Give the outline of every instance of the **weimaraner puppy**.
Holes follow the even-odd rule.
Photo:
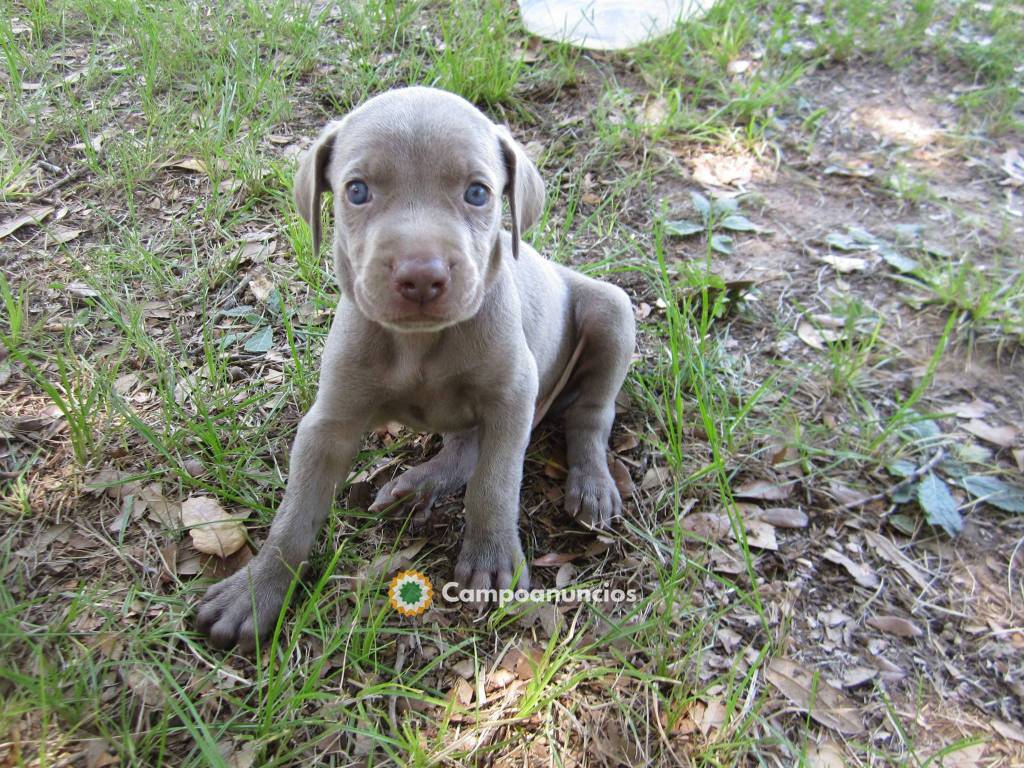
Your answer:
[[[588,526],[603,527],[621,513],[621,499],[605,461],[617,398],[635,346],[635,322],[626,292],[544,259],[520,237],[538,218],[544,206],[544,186],[536,167],[509,134],[464,99],[441,90],[413,87],[382,93],[324,129],[302,160],[293,184],[297,208],[312,229],[314,252],[320,252],[322,193],[333,191],[334,227],[333,255],[341,295],[323,355],[318,396],[297,429],[284,498],[263,548],[247,567],[210,588],[198,608],[197,625],[216,646],[249,649],[273,629],[291,580],[305,562],[366,430],[389,421],[444,434],[443,446],[434,458],[403,473],[381,489],[371,509],[399,508],[423,518],[437,498],[465,488],[465,535],[455,567],[455,580],[472,589],[528,588],[529,578],[518,534],[519,500],[524,458],[532,428],[547,411],[564,414],[567,431],[567,511]],[[509,202],[512,232],[502,231],[502,196]]]

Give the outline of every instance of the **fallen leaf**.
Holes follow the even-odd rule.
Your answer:
[[[241,521],[244,517],[235,517],[226,512],[217,500],[209,497],[191,497],[181,504],[181,521],[183,526],[188,528],[195,548],[200,553],[216,555],[223,558],[233,554],[245,545],[247,539],[244,526]]]
[[[850,574],[858,584],[866,588],[871,589],[877,588],[880,582],[878,576],[868,566],[856,563],[849,558],[834,549],[828,548],[822,554],[823,558],[835,564],[840,565]]]
[[[771,661],[765,671],[765,678],[799,708],[807,713],[818,722],[844,735],[857,735],[863,732],[864,727],[859,714],[861,708],[845,696],[841,691],[820,678],[816,679],[807,665],[782,658],[776,658]]]
[[[979,419],[973,419],[966,424],[961,426],[964,430],[978,437],[983,440],[1004,448],[1010,447],[1015,441],[1017,433],[1014,428],[1007,426],[994,427]]]
[[[923,632],[918,626],[906,619],[901,617],[886,615],[873,616],[868,619],[866,623],[870,626],[884,633],[904,638],[910,638],[922,636]]]
[[[67,289],[68,293],[75,297],[84,298],[94,298],[100,296],[100,292],[83,282],[76,281],[68,284]]]
[[[744,523],[746,534],[746,538],[748,546],[760,549],[772,551],[778,551],[778,546],[774,527],[770,524],[762,520],[746,520]]]
[[[569,584],[573,582],[577,574],[578,570],[572,563],[566,563],[559,567],[556,573],[555,582],[556,589],[565,589]]]
[[[555,566],[559,567],[576,559],[580,556],[579,553],[571,553],[549,552],[533,560],[532,564],[538,567]]]
[[[917,585],[922,590],[930,589],[928,577],[889,539],[872,531],[864,531],[863,533],[867,541],[872,544],[878,554],[884,559],[904,571]]]
[[[976,399],[968,403],[962,403],[954,407],[952,411],[957,417],[964,419],[980,419],[992,412],[996,410],[994,405],[984,401]]]
[[[830,740],[825,740],[820,744],[812,745],[807,749],[806,758],[806,764],[807,768],[846,768],[846,763],[843,757],[842,750],[835,743]]]
[[[123,677],[126,684],[133,694],[140,699],[143,704],[154,709],[162,706],[165,697],[156,674],[148,670],[140,668],[131,668]]]
[[[58,226],[49,228],[46,234],[46,246],[50,247],[64,244],[79,237],[83,230]]]
[[[853,666],[844,673],[842,680],[842,688],[853,688],[871,680],[878,675],[878,670],[862,666]]]
[[[408,568],[417,554],[423,549],[427,542],[426,538],[420,539],[397,551],[384,553],[376,557],[367,565],[359,569],[354,579],[359,582],[388,575],[398,570]]]
[[[625,501],[633,496],[635,489],[633,481],[627,468],[620,460],[616,459],[609,463],[609,468],[621,498]]]
[[[917,496],[918,502],[926,514],[926,518],[930,524],[941,527],[951,536],[955,536],[963,529],[963,521],[958,509],[956,501],[950,493],[947,486],[943,480],[933,473],[930,472],[922,478],[917,487]]]
[[[1004,738],[1024,744],[1024,731],[1020,726],[997,719],[990,720],[991,727],[1000,735]]]
[[[0,239],[5,238],[23,227],[31,224],[36,226],[40,223],[56,209],[52,206],[40,206],[32,209],[23,214],[14,217],[0,224]]]
[[[783,485],[761,480],[749,481],[738,487],[733,489],[733,495],[738,498],[778,501],[789,497],[794,489],[792,484]]]
[[[788,507],[773,507],[775,508],[757,509],[752,513],[754,517],[779,528],[806,528],[808,524],[808,515],[799,509]]]
[[[273,281],[266,275],[262,274],[258,274],[251,277],[248,287],[250,291],[257,300],[265,303],[273,294],[276,289]]]
[[[849,257],[829,254],[821,257],[821,261],[833,267],[836,271],[844,274],[849,273],[866,270],[870,264],[866,259],[858,257]]]

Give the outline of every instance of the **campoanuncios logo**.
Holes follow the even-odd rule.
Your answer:
[[[429,578],[418,571],[410,570],[397,573],[390,582],[388,593],[390,605],[403,616],[418,616],[425,612],[433,602],[433,587]]]

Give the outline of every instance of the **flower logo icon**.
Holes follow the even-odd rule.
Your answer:
[[[388,590],[389,602],[394,609],[404,616],[417,616],[425,612],[432,603],[433,595],[433,589],[432,584],[428,577],[417,571],[400,571],[390,582]]]

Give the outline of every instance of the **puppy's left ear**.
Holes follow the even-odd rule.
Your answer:
[[[298,211],[310,227],[312,234],[314,259],[319,257],[321,237],[321,199],[324,192],[331,189],[330,184],[326,176],[326,171],[340,126],[340,122],[332,122],[325,127],[301,160],[293,181],[293,191]]]
[[[504,126],[495,126],[506,172],[506,184],[503,192],[508,197],[512,224],[512,248],[514,257],[518,258],[520,237],[536,222],[543,210],[545,198],[544,184],[537,168]]]

